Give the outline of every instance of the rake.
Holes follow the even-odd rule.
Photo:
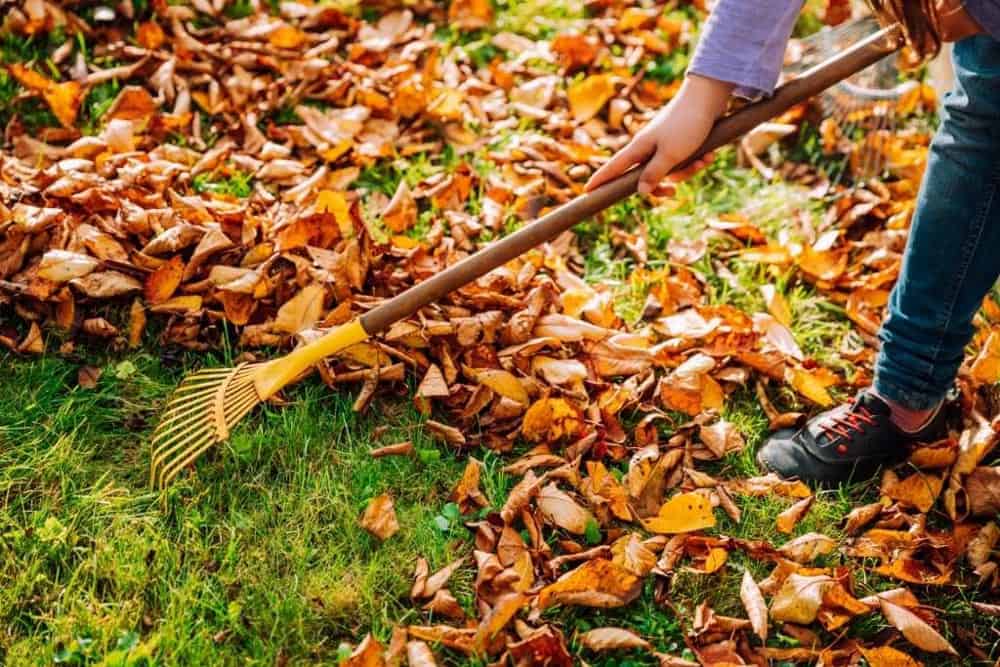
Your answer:
[[[279,359],[229,368],[202,370],[185,379],[171,399],[153,437],[151,485],[162,489],[209,448],[228,439],[231,429],[259,403],[266,401],[316,363],[374,335],[533,248],[552,239],[582,221],[636,192],[641,166],[589,192],[584,194],[394,297],[370,311]],[[884,58],[902,46],[902,31],[895,24],[879,31],[780,86],[772,97],[747,106],[718,120],[706,140],[691,158],[676,167],[680,170],[705,154],[731,142],[766,121]]]

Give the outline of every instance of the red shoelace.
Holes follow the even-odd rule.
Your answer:
[[[875,425],[875,416],[865,407],[860,405],[857,409],[830,417],[818,426],[831,441],[840,438],[848,441],[855,432],[860,431],[864,425]]]

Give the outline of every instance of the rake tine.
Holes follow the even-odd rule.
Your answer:
[[[163,488],[184,468],[195,460],[215,443],[211,437],[207,439],[200,439],[195,445],[185,448],[183,454],[174,457],[173,460],[163,466],[163,476],[160,481]],[[231,415],[231,421],[235,422],[251,410],[258,400],[255,395],[243,399]]]

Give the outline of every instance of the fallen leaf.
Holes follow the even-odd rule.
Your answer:
[[[102,369],[91,366],[82,366],[78,371],[77,385],[85,389],[95,389],[102,374]]]
[[[540,512],[550,523],[576,535],[583,535],[587,530],[588,525],[595,520],[590,513],[554,483],[550,483],[539,491],[536,503]]]
[[[571,85],[567,91],[567,95],[573,119],[578,123],[582,123],[596,116],[602,108],[614,95],[615,91],[611,76],[607,74],[597,74],[585,78],[578,82]]]
[[[749,572],[745,570],[742,578],[740,590],[740,598],[746,610],[755,634],[765,643],[768,633],[768,614],[767,607],[759,587]]]
[[[673,534],[691,532],[715,526],[715,518],[710,501],[702,494],[694,492],[677,494],[664,504],[656,517],[643,522],[644,527],[651,532]]]
[[[882,612],[889,624],[899,630],[908,641],[918,648],[932,653],[945,652],[957,656],[958,654],[950,643],[933,628],[917,615],[905,608],[884,599],[879,599]]]
[[[779,514],[776,520],[776,527],[781,533],[791,534],[798,523],[808,512],[813,502],[815,496],[810,496],[795,503]]]
[[[776,621],[807,625],[815,621],[823,601],[824,593],[834,585],[834,581],[827,575],[814,575],[810,576],[792,573],[787,578],[772,601],[770,612],[771,618]]]
[[[557,581],[543,588],[539,593],[537,600],[540,609],[545,609],[556,604],[606,608],[622,607],[634,600],[641,592],[642,580],[621,566],[604,559],[593,559],[560,577]]]
[[[649,642],[627,629],[614,627],[604,627],[590,630],[580,635],[579,641],[582,646],[592,651],[599,652],[618,650],[632,650],[637,649],[650,650],[651,646]]]
[[[392,498],[389,494],[382,494],[371,500],[367,506],[360,520],[361,527],[379,539],[383,541],[397,533],[400,527],[398,523]]]
[[[889,646],[881,646],[883,647],[869,648],[859,647],[860,652],[870,667],[922,667],[923,664],[915,659],[899,650]]]

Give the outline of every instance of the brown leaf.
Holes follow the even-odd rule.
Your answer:
[[[454,596],[446,589],[441,589],[436,592],[433,597],[423,608],[428,611],[440,615],[458,622],[464,622],[466,619],[466,614]]]
[[[770,613],[773,620],[808,625],[814,621],[823,603],[824,593],[835,584],[829,576],[823,575],[807,576],[792,572],[787,578],[772,601]]]
[[[446,397],[450,395],[447,383],[439,367],[435,364],[430,364],[416,392],[417,396],[428,398],[442,397]]]
[[[501,596],[487,614],[482,619],[477,629],[473,643],[473,650],[480,655],[485,651],[490,642],[512,621],[514,617],[529,601],[531,597],[519,592],[514,592]]]
[[[450,495],[449,500],[457,504],[462,514],[466,514],[488,505],[488,501],[479,489],[482,464],[477,460],[471,457],[464,470],[462,477]]]
[[[393,501],[389,494],[382,494],[371,500],[365,510],[360,521],[361,527],[379,539],[384,541],[398,532],[400,527],[396,517]]]
[[[779,552],[794,561],[805,564],[810,563],[821,555],[829,554],[836,546],[836,541],[824,535],[817,533],[807,533],[787,543],[780,548]]]
[[[511,524],[517,516],[539,492],[543,479],[538,478],[530,469],[526,474],[515,486],[510,492],[501,511],[501,517],[505,524]]]
[[[434,420],[427,420],[424,425],[431,435],[438,439],[445,441],[446,443],[455,447],[463,447],[466,443],[466,439],[463,433],[457,428],[443,424]]]
[[[40,355],[44,353],[45,349],[45,340],[38,323],[33,321],[29,327],[29,330],[22,341],[17,345],[17,352]]]
[[[371,458],[380,458],[390,456],[410,456],[414,451],[414,445],[409,440],[377,448],[370,451]]]
[[[882,487],[881,492],[885,495],[907,507],[913,508],[925,513],[929,511],[933,506],[942,489],[944,478],[919,471],[902,480],[890,476]]]
[[[576,123],[582,123],[596,116],[604,105],[614,96],[615,88],[610,74],[597,74],[585,78],[569,87],[567,93],[571,112]]]
[[[408,230],[417,222],[418,210],[417,205],[404,178],[398,185],[395,194],[382,213],[382,219],[385,225],[395,233],[400,234]]]
[[[317,284],[312,284],[305,287],[283,305],[279,310],[273,326],[275,331],[291,334],[298,333],[315,325],[321,318],[324,306],[325,291],[323,287]]]
[[[586,532],[588,524],[594,520],[593,516],[566,493],[558,488],[555,483],[550,483],[540,490],[536,502],[538,509],[548,522],[576,535],[582,535]]]
[[[582,416],[579,410],[569,400],[562,398],[542,398],[530,406],[524,416],[522,426],[522,434],[528,440],[534,442],[554,442],[566,437],[574,437],[578,435],[583,427]]]
[[[878,517],[884,508],[883,503],[878,502],[856,507],[850,511],[846,519],[844,532],[849,535],[854,535],[873,521]]]
[[[888,623],[900,631],[908,641],[919,648],[929,652],[945,652],[957,656],[958,654],[949,642],[933,628],[917,615],[905,608],[884,599],[880,599],[881,610]]]
[[[768,613],[765,601],[757,584],[746,569],[742,578],[740,590],[740,597],[755,633],[764,643],[767,639],[768,631]]]
[[[779,514],[776,520],[776,527],[781,533],[791,534],[798,523],[808,512],[813,502],[815,496],[810,496],[795,503]]]
[[[969,510],[974,516],[994,516],[1000,512],[1000,467],[985,467],[979,466],[965,479],[965,489],[968,500]]]
[[[701,426],[699,432],[700,439],[717,459],[731,453],[741,451],[746,444],[736,425],[725,420],[720,420],[709,426]]]
[[[627,629],[614,627],[603,627],[590,630],[579,636],[579,641],[582,646],[592,651],[599,652],[617,650],[632,650],[637,649],[650,650],[651,646],[649,642]]]
[[[408,641],[406,647],[408,667],[438,667],[431,649],[425,642],[416,640]]]
[[[384,649],[372,635],[368,633],[347,659],[340,663],[340,667],[384,667],[385,663],[383,656]]]
[[[92,389],[96,388],[102,373],[102,369],[91,366],[82,366],[78,371],[78,386],[87,389]]]

